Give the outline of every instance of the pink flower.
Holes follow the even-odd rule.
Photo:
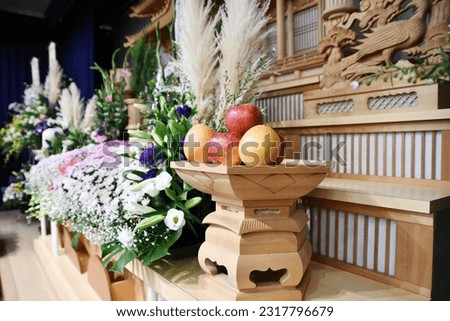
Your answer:
[[[102,143],[106,141],[107,140],[107,136],[103,135],[98,135],[94,140],[98,143]]]
[[[98,135],[98,131],[96,130],[95,130],[91,132],[90,137],[92,140],[95,140]]]
[[[112,95],[108,95],[105,97],[105,101],[108,102],[112,102],[113,100],[113,99]]]
[[[127,78],[131,77],[131,72],[127,69],[123,69],[122,72],[123,77]]]
[[[73,159],[63,164],[59,167],[59,171],[61,175],[66,175],[70,167],[71,167],[78,163],[79,161],[75,159]]]
[[[96,129],[90,134],[90,138],[97,143],[102,143],[106,141],[107,140],[107,136],[103,134],[103,131],[98,129]]]

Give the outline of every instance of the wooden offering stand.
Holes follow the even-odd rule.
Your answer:
[[[280,165],[251,167],[247,166],[231,166],[190,162],[174,162],[170,165],[184,181],[200,191],[211,194],[216,204],[216,210],[205,217],[203,222],[208,225],[205,241],[201,246],[198,255],[199,264],[206,273],[199,277],[199,284],[205,294],[204,300],[302,300],[309,281],[307,269],[312,253],[311,244],[307,238],[307,217],[303,210],[297,208],[297,200],[311,191],[320,184],[327,174],[330,167],[326,162],[306,162],[298,160],[285,160]]]

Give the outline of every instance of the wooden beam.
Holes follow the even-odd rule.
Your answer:
[[[277,38],[278,54],[278,58],[279,60],[284,59],[286,55],[285,48],[285,24],[284,20],[285,16],[285,11],[284,0],[277,0],[276,4],[277,16]]]

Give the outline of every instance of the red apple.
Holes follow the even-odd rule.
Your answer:
[[[239,155],[239,149],[238,149],[241,136],[233,132],[227,132],[225,133],[214,133],[211,137],[208,142],[208,162],[230,165],[237,165],[241,163]]]
[[[263,124],[263,115],[260,108],[253,104],[241,104],[243,105],[232,106],[227,112],[225,116],[225,123],[227,128],[229,132],[234,132],[241,136],[244,135],[247,130],[257,125]]]

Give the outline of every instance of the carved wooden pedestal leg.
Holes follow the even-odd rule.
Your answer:
[[[312,251],[310,242],[306,239],[307,217],[303,211],[295,209],[296,200],[239,201],[230,199],[213,198],[216,202],[216,211],[207,216],[203,222],[210,224],[206,232],[206,239],[199,251],[198,257],[200,265],[207,274],[201,276],[199,281],[202,288],[208,293],[209,299],[218,300],[302,300],[303,294],[299,286],[303,279],[310,260]]]

